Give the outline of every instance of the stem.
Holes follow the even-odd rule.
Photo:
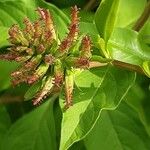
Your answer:
[[[138,66],[129,64],[127,63],[115,60],[111,63],[114,65],[120,68],[124,68],[128,70],[138,72],[136,73],[144,74],[143,70]]]
[[[105,66],[110,64],[110,63],[117,67],[126,69],[130,71],[134,71],[141,74],[145,75],[145,74],[141,68],[139,66],[133,65],[123,62],[115,60],[113,62],[107,63],[102,63],[95,61],[90,62],[90,67],[88,68],[93,68]]]
[[[133,30],[138,31],[143,27],[145,23],[148,19],[150,15],[150,1],[148,1],[147,5],[144,10],[140,17],[135,24],[133,28]]]
[[[91,0],[85,5],[84,10],[90,10],[96,2],[96,0]]]
[[[0,98],[0,104],[8,104],[16,102],[22,102],[23,96],[14,96],[6,94],[4,96],[3,94]]]

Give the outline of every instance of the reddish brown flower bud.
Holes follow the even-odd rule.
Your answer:
[[[60,56],[68,52],[69,47],[70,49],[71,43],[70,39],[66,39],[62,41],[59,47],[58,51],[58,55],[60,55]]]
[[[54,76],[54,80],[53,81],[55,86],[59,87],[60,88],[62,86],[64,78],[63,80],[63,74],[59,74],[58,76],[58,74]]]
[[[64,79],[64,70],[62,64],[60,60],[56,60],[54,68],[54,85],[58,87],[61,87],[63,83]]]
[[[21,71],[16,71],[11,73],[11,77],[17,77],[23,74],[22,73]]]
[[[44,62],[50,64],[48,65],[52,65],[54,63],[55,59],[55,57],[50,54],[46,55],[45,54]]]
[[[80,19],[78,17],[79,10],[77,6],[76,5],[73,7],[71,7],[71,24],[78,24]]]
[[[33,55],[33,53],[34,53],[32,48],[28,48],[26,49],[26,53],[30,54],[28,55]]]
[[[90,58],[92,54],[91,53],[91,41],[89,37],[88,36],[84,36],[86,37],[83,37],[81,45],[81,56],[86,58]]]
[[[44,44],[46,48],[49,48],[53,41],[53,35],[51,31],[47,31],[47,29],[44,33],[43,39],[44,38],[43,40],[45,41]]]
[[[73,25],[69,27],[69,31],[68,36],[67,38],[71,40],[69,41],[72,41],[73,43],[74,39],[75,41],[78,35],[79,29],[78,24],[73,24]]]
[[[31,76],[30,75],[27,79],[27,82],[28,84],[32,84],[36,82],[39,78],[39,76],[35,74]]]
[[[70,71],[66,71],[65,82],[65,98],[66,102],[65,100],[66,105],[65,103],[65,108],[70,108],[68,107],[72,106],[73,102],[72,104],[73,89],[74,85],[74,80],[73,75]]]
[[[34,33],[35,32],[33,24],[32,24],[28,18],[25,18],[24,21],[25,26],[24,33],[29,41],[32,42],[33,41]]]
[[[75,67],[85,69],[89,68],[89,60],[87,58],[83,58],[81,57],[77,59],[75,65]]]
[[[79,30],[79,21],[78,14],[78,10],[77,6],[73,7],[72,6],[71,15],[71,22],[69,26],[69,32],[67,36],[61,43],[58,50],[60,56],[61,56],[66,53],[68,52],[69,48],[71,48],[71,47],[73,43],[77,38]]]
[[[72,41],[76,39],[78,35],[79,29],[79,21],[78,14],[79,12],[77,6],[75,6],[71,8],[71,23],[69,27],[69,31],[68,38],[72,39],[70,40]]]
[[[24,62],[30,59],[32,57],[30,56],[19,56],[15,58],[15,61],[20,62]]]
[[[19,26],[15,24],[13,25],[12,26],[8,31],[9,37],[10,35],[9,39],[8,39],[11,44],[16,44],[20,43],[20,39],[18,39],[19,27]]]
[[[35,105],[40,104],[43,100],[44,99],[51,93],[53,85],[52,81],[52,77],[49,77],[46,81],[40,92],[37,93],[34,100],[33,101],[33,105]]]
[[[34,33],[34,39],[40,38],[42,33],[42,29],[40,23],[40,21],[35,21],[33,25],[34,27],[35,32]]]
[[[49,64],[44,64],[44,63],[40,65],[34,73],[34,74],[28,77],[27,82],[28,84],[32,84],[38,80],[39,79],[43,77],[46,73],[49,67]]]
[[[19,29],[18,25],[15,24],[13,25],[12,26],[8,31],[8,33],[10,37],[14,37],[14,39],[17,35],[19,31]]]
[[[68,57],[68,59],[66,59],[66,62],[67,66],[71,68],[71,67],[78,68],[86,69],[89,68],[89,59],[82,57]]]
[[[23,22],[25,25],[25,29],[24,29],[26,33],[29,33],[33,35],[34,31],[34,28],[32,24],[28,18],[26,17]]]
[[[22,44],[24,46],[28,46],[29,44],[29,43],[26,38],[25,38],[23,33],[19,28],[19,26],[15,24],[16,25],[14,25],[10,28],[8,32],[10,36],[9,39],[9,40],[11,43],[12,44]]]
[[[46,49],[43,44],[41,44],[37,47],[37,51],[39,55],[40,54],[44,53]]]
[[[39,13],[41,17],[41,21],[42,19],[45,23],[45,26],[48,31],[51,31],[53,38],[54,39],[56,39],[56,33],[55,32],[53,20],[51,15],[49,11],[50,10],[41,9],[43,8],[38,8],[37,10]]]
[[[11,72],[12,81],[12,85],[15,86],[23,82],[25,82],[25,77],[21,69],[17,71],[16,71],[12,73]]]
[[[38,7],[36,11],[38,11],[39,14],[41,18],[39,19],[41,20],[45,20],[46,19],[45,12],[43,10],[45,9]]]
[[[18,54],[11,52],[7,54],[1,54],[0,57],[1,60],[6,60],[10,61],[15,60],[18,56]]]

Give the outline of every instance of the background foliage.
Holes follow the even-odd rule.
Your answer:
[[[24,84],[14,88],[10,84],[10,74],[19,64],[0,60],[0,146],[0,150],[17,150],[21,149],[26,150],[49,150],[47,149],[58,150],[76,149],[85,150],[93,150],[99,147],[106,150],[150,150],[150,104],[149,100],[150,96],[150,67],[150,21],[148,20],[139,32],[133,30],[134,25],[144,10],[147,0],[105,0],[89,4],[87,0],[82,0],[65,1],[53,0],[49,3],[42,0],[0,0],[0,51],[4,52],[9,45],[7,40],[8,36],[7,31],[12,24],[16,23],[23,27],[22,19],[27,16],[33,21],[37,16],[34,10],[38,7],[48,8],[53,16],[60,38],[64,37],[66,32],[68,31],[67,26],[70,21],[69,18],[70,6],[75,4],[81,7],[80,20],[80,33],[88,33],[91,37],[93,41],[93,53],[102,57],[109,58],[121,63],[121,68],[116,67],[116,63],[105,66],[95,68],[85,71],[75,73],[74,105],[64,112],[63,106],[64,96],[63,92],[58,99],[51,97],[40,106],[36,108],[32,106],[31,101],[24,101],[24,96],[29,86]],[[137,74],[133,71],[126,70],[125,68],[142,72]]]

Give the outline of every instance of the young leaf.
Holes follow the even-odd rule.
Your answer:
[[[115,27],[126,27],[131,28],[135,25],[134,24],[140,16],[144,10],[145,6],[146,6],[147,2],[146,0],[120,0],[119,4],[117,17],[116,20]]]
[[[107,66],[109,67],[104,67],[93,69],[89,71],[84,71],[80,74],[75,76],[75,82],[76,86],[74,90],[75,90],[73,97],[74,99],[74,105],[68,109],[66,110],[68,111],[63,112],[63,118],[61,128],[61,135],[60,150],[66,150],[74,143],[84,138],[92,128],[100,115],[102,109],[115,109],[120,101],[121,101],[133,83],[136,75],[125,71],[114,68],[115,67]],[[64,101],[64,97],[61,97],[60,102]],[[65,104],[61,104],[62,108]]]
[[[138,38],[138,33],[134,31],[129,29],[117,28],[116,28],[113,33],[109,41],[108,40],[107,49],[108,50],[111,56],[111,58],[116,60],[124,62],[129,64],[138,66],[144,69],[147,76],[150,76],[150,73],[148,67],[150,59],[150,50],[148,46],[143,43],[141,43],[139,37]],[[148,63],[145,63],[146,62]]]
[[[143,125],[140,120],[138,115],[136,111],[135,111],[128,105],[124,102],[122,102],[116,110],[112,111],[106,111],[102,112],[101,118],[99,118],[95,126],[90,134],[86,137],[84,141],[85,141],[86,149],[89,150],[93,150],[97,148],[98,147],[102,147],[103,149],[110,150],[130,150],[128,149],[137,150],[149,150],[150,148],[150,138],[147,133]]]
[[[4,137],[3,141],[1,144],[1,146],[2,150],[9,150],[7,149],[16,150],[21,150],[19,149],[26,150],[39,150],[43,149],[46,150],[53,149],[51,150],[56,150],[55,136],[55,129],[53,113],[53,103],[52,99],[49,99],[49,100],[39,107],[34,110],[28,114],[24,116],[19,120],[13,124]]]
[[[96,13],[95,16],[95,21],[96,25],[101,37],[105,39],[107,41],[109,38],[114,28],[115,22],[117,15],[118,8],[119,4],[119,0],[102,0],[102,2],[100,4],[99,8],[98,8]]]
[[[105,39],[107,41],[109,38],[115,27],[125,27],[129,26],[132,27],[135,22],[139,17],[143,11],[145,7],[147,1],[145,0],[136,0],[138,1],[132,0],[102,0],[102,1],[95,15],[95,21],[96,25],[101,37]],[[134,6],[134,10],[133,8]]]

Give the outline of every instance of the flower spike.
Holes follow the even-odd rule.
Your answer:
[[[82,40],[78,40],[79,38],[79,19],[78,15],[79,9],[75,6],[71,8],[71,21],[68,29],[70,29],[62,41],[57,37],[56,39],[56,32],[52,14],[46,9],[38,7],[37,10],[39,17],[36,21],[32,22],[26,17],[23,22],[25,25],[25,29],[20,29],[18,25],[14,25],[8,30],[10,46],[8,49],[8,53],[0,55],[0,59],[11,61],[13,60],[18,62],[22,65],[17,70],[11,73],[12,82],[13,86],[19,85],[24,82],[30,85],[34,84],[39,83],[39,80],[42,80],[42,84],[35,93],[33,97],[33,105],[39,105],[47,97],[51,95],[59,93],[64,90],[60,90],[64,87],[65,88],[65,107],[68,108],[73,105],[73,96],[74,80],[74,76],[72,70],[79,69],[88,69],[90,61],[91,55],[91,40],[89,36],[85,35]],[[75,55],[72,49],[75,45],[77,40],[80,48],[75,51],[77,52]]]

